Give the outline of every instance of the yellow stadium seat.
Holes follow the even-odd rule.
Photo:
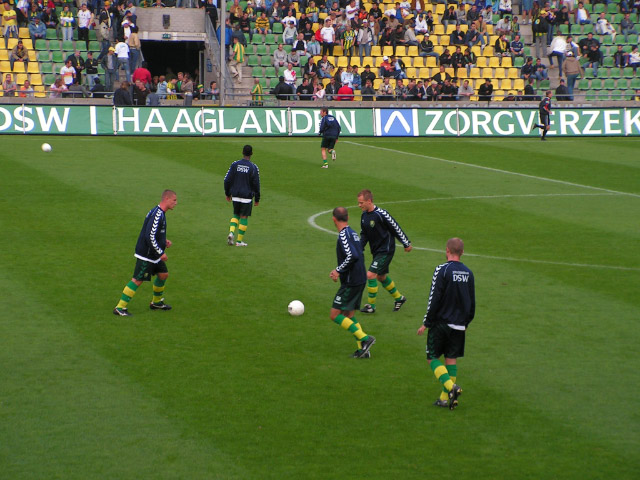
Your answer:
[[[487,45],[489,46],[486,46],[483,52],[483,56],[487,57],[491,57],[494,56],[494,47],[491,45]]]
[[[470,101],[474,102],[478,101],[478,97],[477,95],[473,95],[471,96],[470,97]]]
[[[27,39],[23,39],[23,44],[25,48],[29,50],[33,49],[33,46],[31,38],[25,38]]]
[[[417,68],[421,68],[425,66],[424,61],[424,57],[415,57],[413,60],[413,66]]]
[[[322,56],[318,55],[314,56],[313,58],[316,64],[322,59]]]
[[[18,39],[12,37],[8,39],[8,44],[7,49],[10,50],[11,50],[17,45]],[[24,45],[24,42],[23,43]]]
[[[32,50],[28,51],[28,57],[30,62],[36,62],[37,60],[36,52]]]
[[[509,68],[513,66],[511,57],[503,57],[502,60],[501,66],[504,68]]]
[[[407,56],[406,46],[397,46],[396,49],[396,54],[395,52],[396,57],[403,57]]]
[[[436,4],[435,16],[436,15],[443,15],[445,11],[445,5],[443,4]]]
[[[26,73],[24,63],[20,62],[15,62],[13,68],[13,72],[16,73]]]
[[[20,27],[22,28],[19,28],[19,38],[22,39],[30,38],[29,32],[28,28],[24,27]]]
[[[373,87],[376,91],[379,88],[382,83],[383,80],[379,78],[375,78],[373,83]]]
[[[389,56],[389,57],[393,55],[393,47],[388,45],[382,48],[382,55],[385,56]]]
[[[477,64],[476,62],[477,67],[482,68],[488,67],[487,66],[488,62],[486,57],[478,57],[477,60]]]
[[[45,90],[43,85],[36,85],[38,86],[34,86],[35,96],[37,98],[45,98],[46,96]]]
[[[515,79],[519,78],[518,69],[514,67],[512,67],[507,69],[506,75],[508,78]]]
[[[448,68],[445,68],[445,72],[449,74],[452,77],[456,77],[454,68],[450,67],[446,67]]]
[[[449,35],[456,30],[456,26],[451,24],[448,24],[446,28],[446,34]]]
[[[442,55],[443,51],[444,51],[445,47],[440,45],[436,45],[435,47],[434,45],[434,52],[439,53],[437,54]]]
[[[353,56],[352,58],[351,56],[351,60],[350,64],[353,66],[361,67],[360,58],[357,56]]]
[[[476,79],[482,78],[481,77],[481,73],[480,68],[471,68],[470,71],[469,78]]]
[[[17,77],[14,79],[16,84],[19,86],[21,86],[24,84],[25,80],[28,80],[28,75],[23,73],[22,74],[18,74],[14,77]]]
[[[405,57],[401,57],[401,59],[404,63],[406,67],[414,66],[413,63],[413,57],[403,56]]]
[[[417,77],[417,69],[413,67],[408,67],[406,70],[406,74],[409,79],[412,79]]]
[[[520,78],[518,78],[513,80],[513,88],[517,90],[524,90],[524,80]]]
[[[11,67],[9,61],[0,61],[0,71],[5,72],[11,72]]]
[[[31,74],[35,74],[40,73],[39,66],[40,65],[36,62],[29,62],[28,68],[27,72]]]
[[[500,67],[500,59],[501,58],[493,56],[495,57],[489,57],[489,61],[488,66],[491,67],[496,68]]]
[[[335,47],[334,45],[334,52],[333,50],[334,56],[340,56],[344,54],[343,49],[341,46],[336,45]]]
[[[484,78],[480,79],[477,79],[475,82],[474,89],[477,90],[478,90],[481,85],[485,83],[485,78]],[[490,78],[491,77],[486,77],[486,78]]]
[[[436,57],[430,56],[429,57],[425,57],[425,66],[433,68],[438,66],[437,63]]]
[[[471,49],[472,53],[473,53],[478,57],[480,57],[482,55],[482,51],[480,46],[478,45],[474,45]]]
[[[381,51],[381,47],[378,45],[374,46],[372,46],[371,52],[371,56],[373,57],[377,57],[382,55]]]
[[[495,69],[494,70],[494,78],[501,79],[506,78],[505,71],[503,68],[497,68]]]
[[[504,100],[505,92],[502,90],[495,90],[494,93],[492,100],[495,101],[502,101]]]
[[[438,45],[447,46],[451,45],[450,44],[450,37],[447,35],[443,35],[439,37]]]
[[[431,77],[430,72],[431,71],[429,68],[423,67],[424,68],[420,68],[419,73],[420,78],[426,79]]]
[[[486,25],[487,29],[487,32],[490,36],[494,34],[494,25],[490,25],[488,24]]]
[[[483,68],[482,71],[482,78],[493,78],[493,69],[491,68]]]
[[[444,26],[441,24],[438,24],[434,25],[433,35],[437,36],[446,34],[445,33]]]
[[[503,79],[499,81],[499,88],[503,90],[511,90],[512,86],[512,81],[509,79]]]
[[[413,57],[417,57],[419,54],[418,47],[416,46],[409,46],[407,50],[407,55]]]
[[[0,61],[8,61],[8,57],[9,53],[7,50],[1,49],[0,50]]]
[[[343,56],[338,58],[337,67],[341,67],[346,68],[348,64],[348,58],[345,56]]]
[[[32,85],[42,85],[43,83],[41,74],[31,74],[31,81]]]

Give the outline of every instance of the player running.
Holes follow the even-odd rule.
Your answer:
[[[230,227],[227,242],[230,247],[234,245],[234,234],[237,227],[238,234],[235,246],[244,247],[248,245],[244,241],[244,236],[248,227],[248,218],[252,212],[252,208],[255,198],[255,206],[258,206],[261,198],[259,169],[251,160],[253,153],[251,144],[243,146],[243,159],[233,162],[230,167],[224,179],[224,188],[227,201],[233,201],[233,216],[230,221]]]
[[[546,135],[550,127],[551,100],[552,94],[552,90],[547,90],[545,96],[542,100],[539,105],[539,115],[541,124],[535,124],[532,129],[533,133],[533,128],[537,128],[542,129],[542,135],[541,140],[546,142]]]
[[[374,313],[376,308],[376,300],[378,289],[378,280],[382,285],[395,299],[393,311],[398,311],[406,301],[405,297],[398,291],[393,281],[388,275],[389,267],[395,252],[395,237],[401,242],[406,252],[410,252],[412,248],[411,242],[393,217],[385,210],[374,205],[372,191],[363,189],[358,195],[358,205],[363,212],[361,218],[361,241],[363,250],[368,242],[373,259],[367,274],[368,303],[360,311],[364,313]]]
[[[328,149],[334,162],[337,157],[335,146],[341,131],[341,128],[339,123],[334,116],[329,114],[327,107],[322,107],[320,111],[321,120],[319,128],[319,135],[322,135],[321,152],[323,163],[322,168],[328,168],[327,155],[327,151]]]

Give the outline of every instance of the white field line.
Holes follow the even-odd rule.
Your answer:
[[[640,198],[640,194],[619,191],[598,187],[543,177],[505,170],[446,159],[410,152],[393,150],[388,148],[364,144],[347,140],[342,142],[363,147],[367,147],[390,152],[400,155],[410,155],[446,163],[475,168],[502,174],[518,176],[531,179],[559,184],[595,190],[621,195],[632,196],[630,197]]]
[[[385,202],[379,205],[398,204],[403,203],[451,200],[484,199],[517,198],[546,197],[606,196],[615,196],[615,193],[589,193],[581,194],[577,193],[575,194],[532,194],[510,195],[494,195],[451,197],[443,197]],[[505,261],[575,267],[587,268],[606,269],[625,271],[640,271],[640,268],[605,265],[564,262],[551,261],[522,258],[507,257],[470,253],[465,252],[465,256]],[[330,209],[311,215],[307,220],[310,226],[316,229],[336,236],[338,232],[320,226],[316,223],[316,219],[320,216],[331,213],[334,209]],[[445,250],[425,247],[421,247],[413,245],[413,249],[444,254]],[[349,210],[358,206],[349,206]]]

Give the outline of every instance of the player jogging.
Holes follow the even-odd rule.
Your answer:
[[[334,116],[328,113],[328,108],[322,107],[320,111],[321,120],[319,128],[319,135],[322,135],[321,152],[323,163],[322,168],[328,168],[327,155],[327,149],[331,154],[332,160],[335,161],[337,157],[335,146],[341,131],[341,128],[339,123]]]
[[[243,148],[243,159],[233,162],[230,167],[224,179],[224,188],[227,201],[233,201],[233,216],[230,221],[230,230],[226,240],[229,246],[234,246],[234,232],[238,227],[238,234],[235,246],[243,247],[248,245],[243,241],[248,225],[248,218],[251,214],[253,202],[255,197],[255,206],[259,206],[260,196],[260,184],[259,171],[258,166],[251,162],[252,150],[252,145],[245,145]]]
[[[535,124],[532,129],[537,128],[542,129],[542,135],[541,140],[546,142],[546,135],[550,127],[551,100],[552,94],[552,90],[547,90],[545,96],[539,104],[539,116],[541,124]]]
[[[369,348],[376,342],[375,337],[365,334],[354,315],[356,310],[360,309],[360,303],[366,280],[366,276],[362,249],[358,235],[348,224],[348,213],[345,207],[336,207],[333,211],[333,221],[339,233],[337,243],[337,258],[338,266],[330,272],[330,278],[335,282],[340,281],[340,287],[334,298],[333,305],[330,311],[330,319],[355,336],[358,348],[351,357],[362,359],[370,358]]]
[[[113,313],[120,316],[132,316],[126,307],[143,281],[150,281],[152,276],[156,276],[153,286],[153,297],[150,306],[150,310],[171,310],[171,306],[164,303],[163,295],[166,281],[169,275],[166,264],[167,258],[165,250],[171,246],[171,241],[166,239],[166,221],[165,212],[174,208],[177,203],[177,197],[175,192],[171,190],[165,190],[162,194],[160,203],[148,212],[143,223],[136,246],[134,255],[137,259],[132,279],[124,288],[121,298]]]
[[[426,314],[422,325],[416,333],[421,336],[428,327],[426,351],[427,360],[435,376],[443,386],[443,391],[434,405],[454,409],[458,404],[458,398],[463,390],[456,384],[457,372],[457,358],[464,357],[465,331],[475,316],[475,293],[473,272],[460,261],[464,246],[460,238],[452,238],[447,241],[446,248],[447,262],[436,267],[433,275]],[[445,358],[445,367],[439,359],[443,354]]]
[[[358,205],[363,212],[361,218],[361,231],[360,235],[363,249],[369,243],[373,258],[367,274],[368,303],[360,310],[364,313],[374,313],[376,308],[376,300],[378,289],[378,280],[382,285],[395,299],[393,311],[398,311],[406,301],[405,297],[398,291],[393,280],[388,276],[389,268],[395,252],[395,241],[396,237],[402,244],[406,252],[410,252],[412,248],[411,243],[401,228],[392,216],[385,210],[374,205],[372,191],[363,189],[358,195]]]

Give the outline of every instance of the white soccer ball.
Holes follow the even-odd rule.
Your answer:
[[[304,305],[301,301],[297,300],[293,300],[295,301],[290,302],[288,306],[288,311],[290,315],[295,316],[299,316],[303,314],[304,312]]]
[[[41,147],[43,152],[45,152],[47,153],[52,151],[52,149],[51,145],[47,143],[43,143]]]

